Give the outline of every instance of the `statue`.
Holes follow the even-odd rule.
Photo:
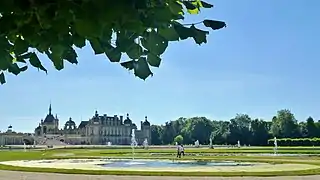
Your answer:
[[[200,140],[196,140],[195,143],[195,147],[199,148],[198,147],[200,146],[199,141]]]
[[[144,141],[143,140],[143,145],[144,149],[148,149],[148,141],[146,137]]]
[[[212,138],[210,138],[209,141],[209,148],[212,149],[213,149]]]
[[[278,145],[277,144],[277,139],[278,138],[274,137],[274,154],[277,154]]]

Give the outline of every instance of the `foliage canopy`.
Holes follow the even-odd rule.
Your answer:
[[[198,139],[200,144],[209,144],[211,137],[213,144],[223,145],[221,144],[237,145],[238,139],[242,145],[261,146],[268,145],[268,144],[273,146],[273,138],[277,137],[279,147],[280,146],[305,146],[320,145],[320,121],[315,121],[312,117],[308,117],[305,121],[301,120],[297,121],[293,113],[287,109],[282,109],[277,112],[276,116],[274,116],[272,121],[268,120],[258,119],[250,117],[248,114],[238,114],[231,119],[219,120],[211,120],[205,117],[198,117],[184,118],[182,117],[176,120],[169,121],[162,125],[151,125],[151,143],[156,145],[169,144],[173,142],[177,142],[177,137],[183,137],[182,142],[184,144],[193,144]]]
[[[183,136],[182,135],[178,135],[174,138],[174,142],[179,143],[177,144],[182,144],[183,142]]]
[[[186,13],[193,14],[198,14],[201,8],[211,8],[214,6],[201,0],[119,0],[115,1],[103,0],[57,0],[53,1],[31,0],[4,0],[0,2],[0,80],[1,84],[5,83],[4,71],[17,75],[22,72],[27,70],[28,64],[45,72],[48,71],[42,64],[38,57],[38,53],[46,54],[57,70],[63,69],[65,60],[74,64],[78,63],[75,47],[80,48],[84,47],[87,40],[96,54],[105,54],[110,61],[118,63],[125,68],[129,70],[133,70],[135,75],[144,80],[152,74],[150,67],[159,67],[161,60],[161,56],[166,49],[170,41],[177,41],[192,38],[199,45],[207,42],[206,36],[209,32],[197,28],[196,25],[201,23],[205,26],[214,30],[220,29],[226,26],[225,22],[207,19],[199,23],[186,25],[182,24],[184,18]],[[124,52],[130,59],[126,61],[120,61]]]

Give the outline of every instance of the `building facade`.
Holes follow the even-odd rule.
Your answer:
[[[33,139],[34,139],[32,134],[30,133],[26,133],[16,132],[12,130],[12,126],[10,125],[6,131],[0,133],[0,146],[7,145],[22,145],[25,143],[27,143],[29,145],[33,143]]]
[[[45,118],[39,124],[35,129],[35,140],[37,145],[43,143],[49,139],[54,140],[69,144],[73,144],[78,145],[82,144],[99,145],[104,145],[110,143],[114,145],[127,145],[131,144],[132,132],[133,128],[135,131],[135,138],[138,144],[142,144],[145,139],[149,142],[151,142],[151,133],[150,124],[146,116],[144,120],[140,124],[140,130],[138,130],[137,125],[133,123],[128,114],[127,113],[126,117],[114,115],[115,116],[108,116],[107,114],[99,115],[97,111],[95,113],[92,118],[87,121],[81,121],[78,127],[75,122],[70,117],[65,123],[63,128],[59,129],[59,120],[57,116],[53,116],[52,111],[51,105],[49,106],[49,112]]]

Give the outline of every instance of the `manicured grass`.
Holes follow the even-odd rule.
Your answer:
[[[155,176],[210,176],[230,177],[235,176],[258,176],[262,177],[275,176],[299,176],[319,174],[320,169],[305,170],[297,171],[293,171],[271,172],[167,172],[147,171],[149,172],[143,171],[130,171],[122,170],[124,171],[98,170],[89,170],[67,169],[42,168],[19,167],[0,165],[0,169],[4,169],[13,171],[36,172],[56,173],[69,174],[74,174],[107,175],[126,175]]]
[[[291,176],[320,174],[320,157],[311,157],[306,156],[302,157],[284,156],[246,156],[241,154],[248,153],[273,153],[272,147],[257,147],[251,148],[219,148],[215,149],[191,148],[186,149],[187,156],[182,158],[186,160],[227,160],[253,162],[282,163],[289,163],[306,164],[319,165],[319,168],[310,170],[291,171],[273,172],[150,172],[130,171],[94,170],[88,170],[41,168],[17,167],[4,165],[0,165],[0,169],[18,171],[43,172],[55,173],[76,174],[99,174],[128,175],[161,176],[276,176],[291,175]],[[51,150],[28,150],[27,152],[21,151],[0,151],[0,161],[19,160],[59,159],[90,158],[132,158],[131,149],[53,149]],[[148,159],[174,159],[176,151],[176,149],[151,149],[147,150],[139,149],[135,149],[135,158]],[[320,148],[301,147],[287,148],[279,148],[278,153],[313,154],[320,152]],[[62,156],[67,153],[71,156]]]
[[[255,147],[251,148],[249,147],[245,147],[243,148],[218,148],[214,149],[204,148],[187,148],[185,149],[187,153],[208,153],[212,154],[219,153],[229,153],[227,154],[236,153],[274,153],[274,151],[272,147]],[[56,149],[50,150],[48,151],[70,152],[89,153],[93,153],[98,152],[102,154],[127,154],[132,152],[132,150],[130,149],[75,149],[71,149],[67,148],[65,149]],[[277,153],[282,154],[320,154],[320,148],[306,147],[279,147],[277,151]],[[147,150],[139,148],[140,149],[135,149],[135,153],[137,154],[142,153],[154,153],[159,154],[164,153],[176,153],[176,149],[174,148],[153,149],[149,149]]]

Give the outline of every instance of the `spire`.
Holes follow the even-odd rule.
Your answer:
[[[147,121],[147,116],[145,116],[145,121]]]
[[[52,109],[51,104],[50,102],[49,111],[49,115],[51,115]]]

